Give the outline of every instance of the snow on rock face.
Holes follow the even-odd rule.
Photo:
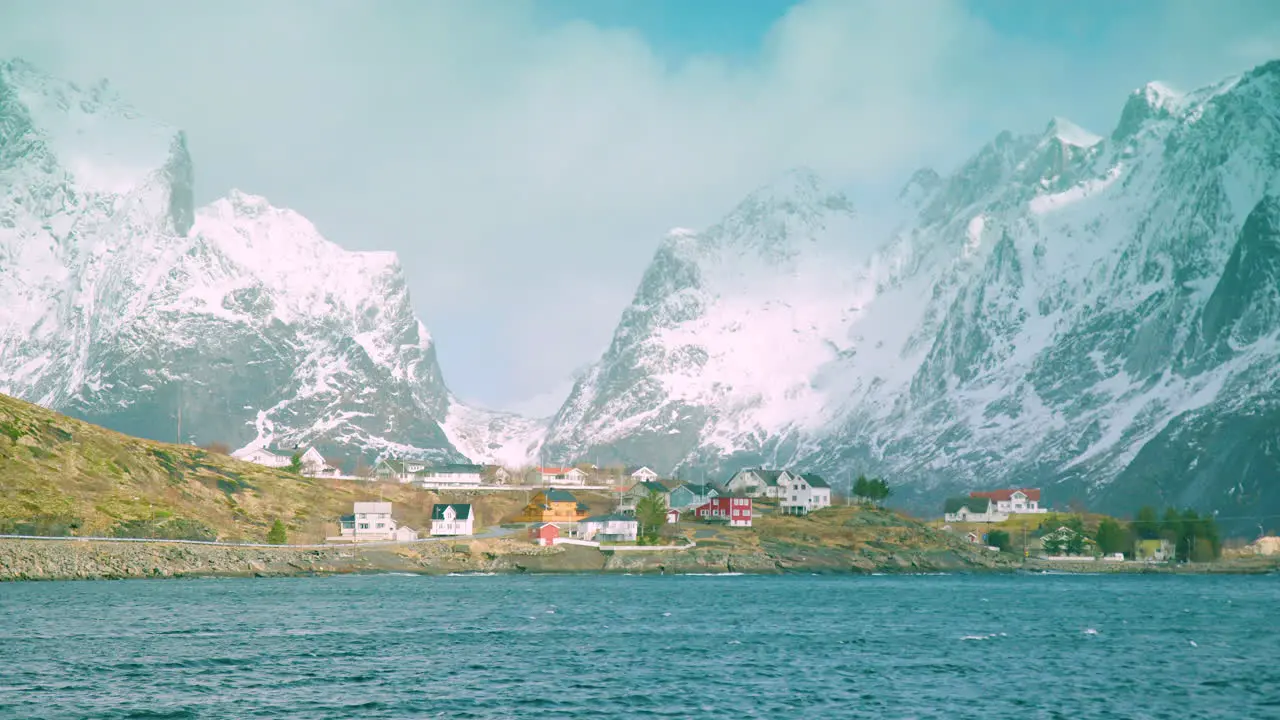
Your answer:
[[[550,451],[680,467],[732,469],[756,462],[789,463],[837,475],[865,469],[895,477],[904,499],[930,511],[947,492],[981,486],[1043,484],[1051,501],[1093,496],[1108,509],[1130,512],[1136,499],[1214,509],[1261,503],[1280,513],[1280,469],[1260,421],[1280,405],[1280,348],[1270,196],[1280,192],[1280,63],[1182,96],[1154,83],[1134,93],[1108,140],[1056,119],[1039,137],[1002,134],[946,179],[919,173],[903,194],[917,212],[888,239],[866,237],[842,198],[813,189],[817,181],[803,172],[746,201],[713,229],[663,242],[601,361],[580,381],[548,432]],[[1225,427],[1258,439],[1245,464]],[[1196,476],[1195,483],[1158,479],[1159,474]]]
[[[532,430],[514,420],[500,425],[454,402],[444,386],[429,333],[413,313],[401,268],[393,253],[349,252],[328,241],[303,216],[238,190],[198,211],[191,207],[193,171],[182,134],[144,119],[101,84],[87,89],[46,77],[20,60],[0,65],[0,390],[133,434],[165,440],[178,437],[178,407],[182,408],[181,440],[232,445],[311,444],[351,466],[386,454],[462,460],[439,421],[451,416],[450,433],[461,439],[478,435],[469,420],[484,428],[486,443],[503,442],[503,427],[524,439]]]

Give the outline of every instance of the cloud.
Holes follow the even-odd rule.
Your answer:
[[[956,0],[811,0],[784,14],[745,61],[705,53],[676,59],[662,54],[640,32],[578,21],[546,24],[530,3],[277,1],[204,4],[157,2],[10,4],[0,45],[75,80],[108,76],[123,94],[151,114],[187,130],[197,169],[198,194],[208,201],[236,186],[301,211],[332,239],[352,249],[393,249],[401,255],[419,311],[436,337],[447,381],[465,396],[506,405],[551,389],[603,349],[661,234],[670,226],[711,223],[747,191],[792,166],[808,164],[838,183],[870,188],[895,185],[920,163],[955,163],[1000,128],[1032,129],[1076,106],[1108,109],[1097,117],[1112,121],[1128,89],[1152,77],[1080,73],[1081,66],[1102,73],[1110,57],[1136,73],[1171,53],[1157,40],[1129,39],[1136,49],[1095,57],[995,29],[988,15]],[[1216,29],[1214,54],[1265,52],[1247,43],[1265,36],[1230,23]],[[1194,3],[1161,14],[1165,29],[1183,39],[1194,27]]]

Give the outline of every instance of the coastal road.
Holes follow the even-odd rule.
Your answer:
[[[409,546],[425,543],[462,540],[489,539],[508,536],[517,532],[514,528],[492,527],[478,534],[466,536],[434,536],[411,541],[383,541],[352,543],[294,544],[244,543],[171,539],[103,537],[0,535],[0,539],[76,542],[120,542],[199,545],[225,547],[295,549],[329,549],[358,546],[363,548],[372,547]]]

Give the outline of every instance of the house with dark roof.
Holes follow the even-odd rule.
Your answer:
[[[638,534],[638,521],[633,517],[618,513],[588,517],[579,521],[575,533],[577,539],[586,541],[609,542],[615,542],[636,541]]]
[[[663,485],[655,480],[639,481],[623,492],[619,500],[618,511],[624,514],[634,515],[639,501],[652,493],[656,493],[665,506],[669,507],[669,490]]]
[[[711,499],[722,494],[719,489],[710,484],[682,483],[670,491],[668,495],[668,507],[683,510],[698,507],[706,503]]]
[[[1002,522],[1008,519],[1008,514],[997,512],[995,503],[988,498],[982,497],[958,497],[947,499],[944,504],[944,521],[949,522],[976,522],[981,523]]]
[[[430,534],[434,536],[441,535],[472,535],[474,527],[474,516],[471,504],[454,503],[446,504],[438,503],[432,506],[431,525]]]
[[[428,466],[414,473],[414,481],[426,488],[457,487],[480,487],[485,469],[483,465],[475,464],[445,464]]]
[[[792,474],[785,470],[776,470],[761,468],[748,468],[736,472],[727,484],[728,494],[750,497],[757,497],[778,498],[782,496],[783,490],[792,479]]]
[[[1041,490],[1032,488],[1010,488],[992,491],[977,491],[969,493],[971,498],[985,498],[990,500],[994,503],[996,512],[1008,514],[1039,514],[1048,512],[1046,508],[1040,507]]]
[[[804,515],[831,505],[831,487],[821,476],[811,473],[805,474],[791,474],[782,488],[779,505],[780,511],[785,514]]]
[[[588,516],[589,510],[587,505],[579,501],[571,492],[561,489],[549,489],[537,493],[525,507],[518,517],[518,522],[574,523]]]

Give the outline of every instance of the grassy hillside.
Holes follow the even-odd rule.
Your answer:
[[[526,493],[511,492],[476,494],[431,492],[399,484],[304,478],[191,447],[159,443],[126,436],[0,394],[0,533],[97,535],[262,541],[275,518],[286,522],[290,542],[313,542],[337,533],[336,518],[351,511],[352,501],[385,499],[394,502],[397,521],[421,530],[426,529],[431,506],[439,500],[474,502],[477,506],[478,525],[494,525],[516,514],[526,501]],[[602,505],[604,498],[584,498],[594,505]]]

